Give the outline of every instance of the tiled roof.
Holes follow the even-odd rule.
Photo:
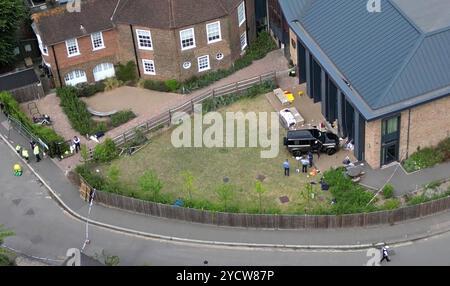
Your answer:
[[[241,0],[83,0],[80,12],[69,12],[64,5],[44,12],[38,13],[33,15],[35,26],[40,34],[45,45],[50,45],[74,38],[100,31],[111,29],[114,27],[114,23],[122,23],[142,26],[150,28],[170,29],[175,28],[179,28],[196,24],[223,17],[227,15],[243,1]]]

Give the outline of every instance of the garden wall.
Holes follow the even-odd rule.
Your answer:
[[[227,213],[216,212],[193,209],[155,203],[136,199],[96,190],[94,200],[97,204],[129,211],[146,215],[180,220],[190,222],[222,226],[254,228],[287,229],[320,229],[362,227],[390,224],[423,217],[445,211],[450,209],[450,197],[445,198],[417,205],[411,206],[389,211],[383,211],[371,213],[340,215],[275,215],[253,214]],[[93,189],[81,179],[80,182],[80,193],[82,198],[87,201],[89,200],[89,195],[93,193]]]

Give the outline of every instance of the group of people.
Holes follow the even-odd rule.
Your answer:
[[[30,148],[32,151],[36,159],[36,162],[40,162],[41,161],[41,157],[40,153],[41,153],[39,146],[36,142],[32,141],[30,143]],[[24,159],[28,162],[30,161],[28,149],[25,148],[19,145],[17,145],[16,148],[15,147],[17,153]]]
[[[304,155],[301,157],[296,157],[296,159],[302,166],[302,173],[308,173],[308,167],[311,168],[313,167],[313,154],[310,150],[307,154],[308,155]],[[290,164],[288,159],[285,159],[287,160],[283,163],[284,173],[285,176],[290,176]]]

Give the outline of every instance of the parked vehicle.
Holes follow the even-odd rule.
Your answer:
[[[291,130],[287,132],[287,135],[284,139],[284,145],[288,147],[289,152],[295,156],[299,156],[306,153],[310,151],[315,152],[319,151],[320,152],[326,153],[331,156],[336,153],[339,149],[339,137],[335,134],[331,132],[323,132],[317,129],[302,129],[298,130]]]
[[[279,112],[280,122],[283,127],[289,130],[293,128],[295,128],[295,126],[297,123],[295,118],[292,112],[288,109],[284,109]]]

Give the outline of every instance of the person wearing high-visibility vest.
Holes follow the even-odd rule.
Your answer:
[[[22,158],[24,158],[28,163],[29,161],[29,156],[28,149],[27,151],[24,147],[22,150]]]
[[[20,156],[21,152],[22,147],[19,145],[17,145],[15,149],[18,154],[19,154]]]
[[[22,174],[22,169],[20,165],[19,164],[15,164],[13,168],[14,172],[14,175],[17,176],[21,176]]]
[[[40,154],[39,146],[36,144],[35,143],[33,150],[33,154],[34,154],[36,158],[36,162],[40,162],[41,161]]]

